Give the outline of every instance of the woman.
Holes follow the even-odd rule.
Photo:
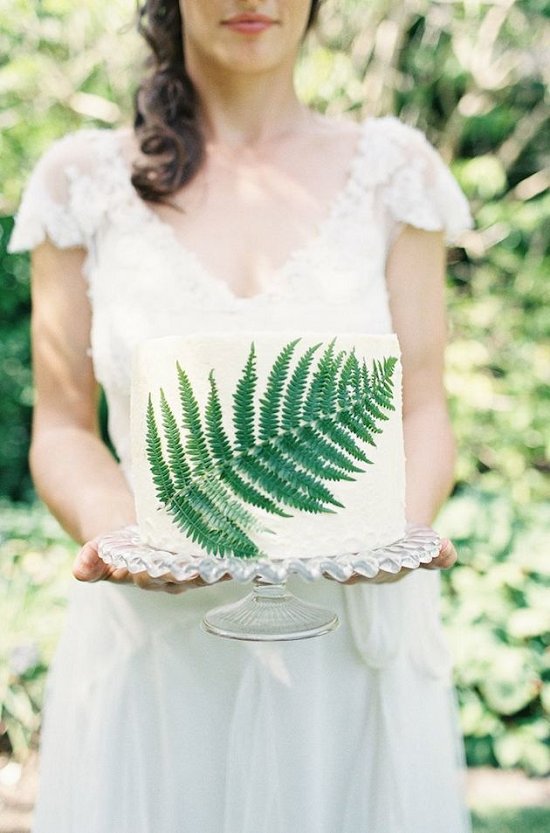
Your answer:
[[[310,0],[150,0],[143,9],[142,30],[153,49],[152,73],[137,92],[135,129],[78,131],[55,143],[38,163],[22,201],[10,249],[32,248],[33,356],[37,396],[30,458],[36,489],[65,528],[82,546],[76,560],[68,618],[49,677],[42,744],[41,783],[33,833],[294,833],[463,833],[470,828],[456,778],[461,758],[447,651],[438,617],[438,570],[454,564],[456,552],[447,540],[430,568],[343,586],[333,581],[295,584],[301,596],[337,609],[342,626],[330,636],[298,643],[257,646],[217,640],[201,632],[198,622],[210,607],[243,595],[231,580],[206,588],[198,581],[180,585],[108,569],[97,556],[97,536],[135,521],[129,453],[129,358],[141,338],[194,331],[305,328],[337,332],[397,332],[402,348],[408,520],[430,524],[451,489],[454,452],[442,380],[445,334],[443,245],[472,223],[466,201],[438,154],[421,133],[391,116],[355,123],[324,118],[300,104],[293,86],[293,69],[303,35],[314,20],[318,3]],[[110,433],[121,463],[116,463],[98,436],[96,398],[98,381],[104,386],[110,409]]]

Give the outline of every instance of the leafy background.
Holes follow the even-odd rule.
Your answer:
[[[447,294],[450,334],[446,373],[454,426],[460,448],[456,490],[437,521],[438,530],[453,537],[460,549],[460,563],[444,577],[443,612],[456,659],[456,679],[469,763],[519,768],[536,776],[550,771],[546,713],[550,705],[548,605],[542,604],[548,581],[543,540],[550,530],[547,496],[548,350],[549,311],[545,306],[550,210],[547,126],[550,66],[543,45],[548,34],[549,4],[544,0],[429,2],[422,0],[326,0],[318,33],[308,41],[296,75],[301,96],[321,111],[355,117],[393,113],[425,131],[449,165],[469,198],[477,226],[464,236],[464,247],[449,250]],[[4,0],[0,10],[0,147],[3,184],[0,202],[0,311],[2,334],[0,350],[0,493],[3,497],[0,519],[0,601],[9,625],[0,634],[0,738],[19,758],[36,741],[45,673],[62,619],[74,546],[34,498],[26,461],[33,398],[29,344],[29,256],[7,256],[5,249],[21,189],[36,159],[55,138],[82,126],[115,126],[130,119],[131,92],[140,74],[140,44],[134,30],[134,4],[129,0],[44,0],[30,4],[22,0]]]

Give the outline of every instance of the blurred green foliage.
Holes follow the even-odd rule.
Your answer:
[[[477,225],[449,255],[447,293],[450,333],[446,379],[459,451],[456,491],[438,520],[437,528],[457,542],[462,560],[444,579],[444,613],[456,659],[456,676],[469,761],[524,769],[537,774],[549,771],[548,731],[544,716],[550,705],[548,654],[550,624],[542,601],[549,575],[544,563],[543,537],[550,532],[550,518],[543,502],[547,496],[550,351],[544,345],[549,329],[548,293],[550,209],[547,137],[549,68],[544,49],[549,8],[546,0],[494,0],[490,2],[427,2],[423,0],[326,0],[317,32],[308,38],[296,75],[301,97],[325,113],[358,117],[394,113],[423,130],[452,168],[470,201]],[[0,8],[0,80],[0,152],[3,182],[0,210],[0,302],[2,341],[0,349],[0,423],[5,441],[0,445],[0,492],[13,500],[30,500],[32,493],[26,463],[32,403],[28,337],[28,256],[6,256],[5,247],[21,188],[37,158],[55,138],[84,125],[108,126],[131,121],[131,94],[140,73],[141,46],[133,27],[134,5],[126,0],[85,0],[76,6],[66,0],[44,0],[37,4],[8,0]],[[8,636],[4,636],[0,700],[4,710],[0,728],[20,751],[36,731],[44,670],[52,654],[49,637],[23,675],[14,672],[13,657],[23,662],[28,636],[45,626],[52,635],[59,625],[70,547],[63,537],[49,539],[43,509],[4,506],[1,526],[8,540],[0,547],[4,568],[0,596],[10,599]]]
[[[3,499],[0,503],[0,608],[2,612],[2,626],[0,630],[0,747],[11,749],[18,758],[23,758],[28,748],[35,743],[40,725],[40,715],[44,692],[45,674],[52,658],[62,622],[71,575],[70,566],[75,547],[43,505],[13,504]]]
[[[29,325],[30,304],[28,278],[28,260],[26,256],[6,255],[5,248],[13,223],[12,217],[0,217],[0,324],[1,328],[0,349],[0,423],[4,441],[0,446],[0,495],[5,495],[18,500],[31,498],[32,490],[26,459],[29,441],[33,398],[30,362]]]
[[[477,812],[473,814],[473,833],[530,833],[547,833],[550,826],[550,810],[545,807],[535,807],[516,810],[495,811],[484,813]]]
[[[548,746],[548,711],[550,707],[550,617],[547,557],[548,532],[550,528],[550,505],[516,503],[509,495],[465,486],[448,503],[439,516],[438,529],[455,542],[460,554],[460,563],[444,575],[443,614],[455,661],[455,681],[457,686],[468,761],[471,765],[492,764],[504,767],[520,767],[532,774],[542,775],[550,772],[550,752]]]

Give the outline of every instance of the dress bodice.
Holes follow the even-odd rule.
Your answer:
[[[467,201],[446,165],[422,132],[391,116],[365,119],[344,186],[304,245],[293,252],[276,272],[268,289],[252,297],[237,297],[226,283],[210,274],[196,255],[182,244],[171,227],[138,196],[130,182],[130,169],[122,152],[120,132],[90,128],[77,131],[55,142],[39,161],[26,187],[9,245],[10,252],[34,247],[47,236],[60,247],[84,246],[87,252],[83,271],[92,311],[90,346],[96,377],[104,388],[109,407],[109,431],[123,469],[130,483],[129,424],[131,357],[137,342],[146,338],[209,331],[296,329],[314,331],[384,333],[392,330],[384,268],[390,247],[400,227],[407,223],[429,230],[444,230],[447,242],[454,242],[462,230],[473,225]]]

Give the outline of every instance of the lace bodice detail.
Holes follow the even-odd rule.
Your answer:
[[[276,272],[268,289],[252,297],[238,297],[222,280],[213,278],[191,251],[185,248],[169,225],[138,197],[130,181],[130,171],[121,149],[121,137],[117,131],[83,128],[55,142],[37,163],[24,193],[8,248],[11,252],[35,247],[47,236],[60,248],[83,246],[86,250],[84,272],[92,313],[90,350],[97,379],[103,385],[109,403],[110,435],[130,482],[129,439],[129,398],[132,350],[144,338],[212,330],[274,329],[380,333],[392,331],[385,278],[385,265],[390,246],[402,225],[408,224],[429,230],[443,230],[448,243],[457,242],[461,233],[473,224],[467,201],[443,160],[421,131],[392,116],[365,119],[345,184],[306,244],[293,252]]]

